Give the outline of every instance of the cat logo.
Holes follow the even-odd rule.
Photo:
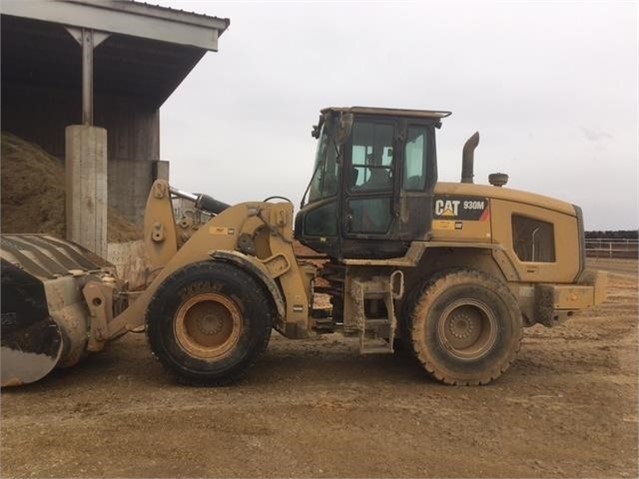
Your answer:
[[[433,206],[433,219],[476,221],[485,221],[489,219],[489,201],[486,197],[464,196],[435,195]]]
[[[438,216],[443,216],[454,217],[458,216],[459,210],[460,200],[447,200],[439,199],[435,201],[435,214]]]

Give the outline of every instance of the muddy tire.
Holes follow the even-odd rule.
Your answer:
[[[413,295],[409,295],[402,308],[401,312],[398,317],[398,329],[397,333],[399,337],[394,339],[394,351],[398,357],[414,358],[414,352],[412,344],[412,337],[411,333],[412,327],[412,315],[415,305],[414,297],[418,291],[413,291]],[[419,291],[422,288],[418,288]]]
[[[487,384],[500,376],[513,362],[520,347],[523,331],[522,315],[516,299],[504,283],[489,275],[478,271],[465,269],[446,271],[438,274],[425,283],[410,296],[408,308],[412,312],[409,319],[412,347],[416,357],[428,373],[438,380],[450,385],[472,385]]]
[[[198,386],[214,386],[225,385],[238,380],[266,349],[270,336],[272,324],[271,304],[264,290],[254,277],[237,267],[221,262],[205,261],[186,266],[172,274],[158,289],[151,301],[146,316],[147,334],[151,349],[160,362],[183,383]]]

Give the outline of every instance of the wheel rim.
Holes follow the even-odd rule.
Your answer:
[[[445,309],[440,317],[437,330],[439,340],[453,355],[460,359],[469,360],[475,360],[485,355],[494,346],[497,335],[497,320],[491,309],[482,302],[467,298],[456,301],[451,304]]]
[[[206,359],[218,358],[228,354],[238,343],[242,329],[242,318],[240,309],[235,302],[223,295],[215,293],[203,293],[192,297],[182,304],[176,314],[175,329],[177,339],[181,347],[185,349],[190,355]]]

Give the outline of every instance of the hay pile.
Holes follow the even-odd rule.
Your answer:
[[[5,233],[46,233],[65,239],[66,232],[65,207],[65,178],[63,161],[49,154],[38,146],[7,132],[1,133],[0,190],[1,202],[0,209],[0,230]],[[107,216],[107,238],[109,242],[122,242],[140,239],[143,233],[115,210],[109,206]]]

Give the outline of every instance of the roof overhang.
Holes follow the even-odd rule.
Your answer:
[[[3,0],[1,6],[2,14],[78,27],[160,41],[199,48],[212,51],[218,51],[218,37],[229,27],[230,20],[175,10],[168,8],[126,1],[104,0],[100,1],[90,0]]]
[[[133,96],[143,99],[150,108],[159,108],[178,86],[207,51],[216,51],[218,38],[229,25],[230,20],[129,1],[97,0],[1,0],[0,10],[2,14],[1,37],[2,86],[18,85],[81,91],[82,69],[82,48],[66,29],[70,27],[87,29],[108,34],[108,38],[95,47],[93,66],[93,81],[95,95]]]

